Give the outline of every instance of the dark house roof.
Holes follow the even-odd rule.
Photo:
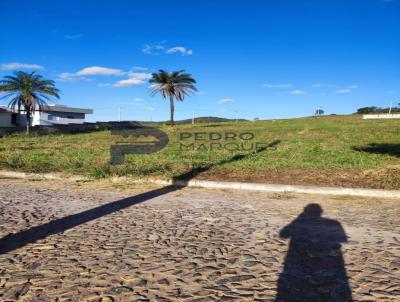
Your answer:
[[[94,110],[90,109],[76,108],[63,106],[59,105],[55,105],[53,106],[44,106],[42,107],[42,111],[47,112],[58,112],[75,113],[92,114]]]

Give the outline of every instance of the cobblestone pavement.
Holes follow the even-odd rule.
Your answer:
[[[346,288],[350,289],[353,301],[400,301],[400,200],[331,197],[185,188],[180,190],[168,189],[162,192],[154,188],[99,186],[91,184],[66,184],[54,182],[32,182],[0,179],[0,301],[257,301],[349,301]],[[315,204],[305,209],[314,209],[314,218],[306,216],[302,209],[310,204]],[[332,220],[317,218],[319,206],[324,210],[322,216]]]

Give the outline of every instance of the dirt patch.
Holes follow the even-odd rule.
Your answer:
[[[197,179],[208,180],[246,182],[276,184],[303,185],[312,185],[332,187],[364,188],[383,189],[400,189],[400,169],[394,168],[389,169],[373,170],[367,172],[359,170],[345,171],[327,171],[304,169],[283,168],[281,169],[266,169],[254,171],[238,170],[231,170],[227,171],[220,169],[214,169],[205,172],[196,177]]]

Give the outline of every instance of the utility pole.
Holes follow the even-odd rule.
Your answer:
[[[393,102],[391,99],[389,110],[389,114],[391,114],[393,103]]]
[[[118,122],[121,122],[121,108],[119,105],[118,110]]]
[[[237,110],[233,111],[236,113],[236,122],[238,122],[238,111]]]
[[[192,118],[192,125],[196,124],[195,123],[195,114],[193,111]]]

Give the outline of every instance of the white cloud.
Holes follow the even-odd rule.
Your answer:
[[[146,81],[152,77],[152,75],[148,73],[131,73],[131,72],[127,74],[129,78],[124,80],[120,80],[112,86],[117,87],[123,87],[136,86],[144,84]]]
[[[133,102],[138,103],[142,102],[145,100],[142,98],[134,98]]]
[[[145,71],[149,69],[146,67],[136,66],[132,68],[134,69],[132,70]]]
[[[182,56],[191,55],[193,54],[193,51],[182,46],[176,46],[178,47],[173,47],[168,49],[166,52],[168,54],[180,53]]]
[[[355,85],[351,85],[345,88],[336,90],[336,93],[339,94],[352,93],[353,91],[354,90],[359,88],[359,86]]]
[[[167,47],[165,46],[166,42],[165,40],[163,41],[147,44],[145,44],[142,49],[142,52],[146,54],[153,55],[159,55],[165,53],[165,54],[169,54],[180,53],[182,56],[191,55],[193,54],[193,50],[185,48],[186,47],[181,46],[171,47]]]
[[[164,41],[160,41],[162,42],[158,42],[144,45],[144,46],[142,49],[143,53],[148,54],[160,54],[165,48],[163,44],[166,42]]]
[[[92,67],[87,67],[75,73],[73,73],[65,72],[58,75],[58,79],[62,81],[84,80],[87,79],[83,76],[101,75],[102,76],[118,76],[126,74],[127,73],[119,69],[115,69],[111,68],[96,66],[90,66]]]
[[[116,87],[122,87],[135,86],[143,84],[153,76],[149,73],[139,72],[126,72],[122,70],[118,69],[96,66],[90,66],[92,67],[87,67],[75,73],[69,73],[67,72],[59,74],[58,79],[61,81],[86,80],[88,80],[87,76],[91,76],[95,75],[100,76],[127,76],[128,78],[119,81],[113,84],[107,83],[100,83],[96,85],[99,87],[107,87],[111,86]]]
[[[143,80],[135,78],[128,78],[130,79],[122,80],[119,81],[112,86],[116,87],[125,87],[136,86],[141,85],[145,83]]]
[[[79,76],[75,73],[71,73],[65,72],[58,75],[58,79],[61,81],[67,81],[82,80],[86,80],[86,78],[82,76]]]
[[[44,69],[44,67],[40,65],[36,64],[30,64],[14,62],[12,63],[5,63],[0,65],[0,69],[3,70],[8,70],[27,69],[32,69],[39,70]]]
[[[150,79],[152,78],[152,74],[148,73],[134,73],[130,72],[129,74],[128,72],[128,77],[133,78],[144,80]]]
[[[312,84],[313,87],[327,87],[332,86],[328,84],[318,83]]]
[[[226,104],[234,102],[234,101],[233,99],[225,98],[226,99],[221,99],[216,102],[219,104]]]
[[[294,85],[288,84],[271,84],[265,83],[267,84],[262,84],[262,87],[265,88],[289,88],[293,86]]]
[[[153,107],[139,107],[139,109],[143,109],[142,110],[151,112],[155,110],[155,108]]]
[[[65,81],[75,80],[76,78],[76,74],[72,73],[65,72],[60,74],[59,73],[58,77],[60,80]]]
[[[338,94],[351,93],[352,91],[351,89],[347,88],[343,89],[340,89],[336,90],[337,95]]]
[[[87,67],[77,72],[76,75],[97,75],[116,76],[122,75],[125,73],[122,71],[123,70],[110,68],[97,66],[93,66],[91,67]]]
[[[82,35],[84,34],[77,34],[75,35],[66,35],[63,37],[67,40],[73,40],[78,39],[84,36]]]
[[[306,92],[301,90],[293,90],[295,91],[291,91],[290,94],[295,95],[302,95],[306,94]]]

